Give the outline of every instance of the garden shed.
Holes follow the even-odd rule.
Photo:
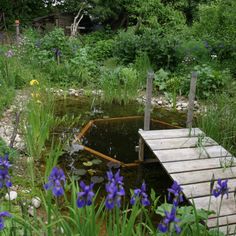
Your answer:
[[[39,17],[35,18],[32,23],[34,28],[35,28],[42,32],[51,30],[55,27],[59,27],[64,29],[66,35],[70,35],[70,28],[69,28],[73,22],[74,18],[76,15],[76,13],[62,13],[56,12],[58,13],[54,13]],[[79,29],[83,32],[87,32],[91,30],[93,25],[91,20],[89,16],[88,15],[84,15],[83,19],[82,19],[80,24],[81,28]]]
[[[73,18],[74,20],[73,14],[65,13],[54,13],[50,14],[33,19],[33,26],[37,29],[41,31],[46,31],[51,30],[55,27],[59,27],[63,28],[66,34],[68,34],[70,33],[70,29],[67,27],[70,26],[73,22]]]

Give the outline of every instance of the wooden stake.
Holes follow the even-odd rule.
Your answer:
[[[152,89],[153,86],[151,85],[153,84],[154,72],[150,71],[149,71],[147,76],[146,93],[145,113],[144,118],[144,130],[150,130],[151,107]],[[141,137],[139,140],[139,161],[143,162],[144,160],[144,141]]]
[[[144,130],[147,131],[145,130],[150,130],[150,124],[151,110],[151,106],[152,90],[152,86],[153,82],[154,74],[153,72],[148,72],[147,78],[146,93],[146,100],[145,107],[144,124]]]
[[[192,127],[193,116],[194,108],[194,104],[196,89],[197,78],[197,74],[196,72],[192,72],[191,80],[190,85],[189,97],[188,110],[186,126],[191,129]]]

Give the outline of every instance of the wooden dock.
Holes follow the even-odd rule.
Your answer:
[[[226,150],[212,139],[208,137],[198,128],[191,129],[191,135],[189,129],[178,129],[139,131],[139,135],[144,142],[152,151],[163,166],[172,179],[177,181],[182,186],[184,194],[191,204],[193,200],[197,208],[202,209],[200,208],[208,209],[210,196],[210,182],[213,176],[217,180],[218,178],[225,179],[229,179],[228,184],[230,189],[229,198],[224,197],[218,221],[219,221],[220,230],[227,235],[236,235],[236,202],[234,196],[234,192],[236,185],[236,163],[234,157]],[[211,197],[210,210],[217,212],[219,212],[220,198]],[[216,215],[211,215],[207,223],[209,228],[215,228],[217,225],[217,216]]]

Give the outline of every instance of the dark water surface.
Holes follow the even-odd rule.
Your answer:
[[[104,121],[95,122],[88,131],[83,139],[82,144],[123,162],[128,163],[133,162],[138,159],[138,153],[134,150],[138,143],[138,130],[143,127],[143,118],[136,118],[138,119],[116,120],[111,121],[104,119]],[[76,98],[68,98],[57,102],[56,113],[59,117],[66,114],[69,116],[80,117],[79,123],[74,125],[74,130],[79,131],[87,123],[91,120],[101,118],[135,116],[143,116],[144,106],[134,102],[125,105],[113,104],[104,104],[98,99],[91,97],[80,97]],[[121,172],[124,176],[125,185],[126,189],[139,187],[143,179],[147,183],[149,191],[152,187],[156,191],[158,195],[165,193],[166,189],[171,185],[171,180],[167,174],[159,163],[151,164],[144,164],[134,168],[122,168]],[[72,155],[66,154],[60,159],[60,163],[69,173],[74,175],[78,179],[83,179],[88,183],[93,176],[103,177],[105,181],[96,185],[103,186],[106,180],[105,173],[108,169],[106,160],[100,163],[94,164],[85,167],[85,163],[99,158],[83,151],[80,151]],[[152,119],[157,119],[175,125],[184,126],[186,114],[173,111],[168,111],[164,109],[153,109],[152,114]],[[151,122],[151,129],[166,129],[168,127],[156,122]],[[145,152],[145,158],[153,158],[152,153],[147,150]],[[66,127],[60,127],[60,132],[64,132],[68,131]],[[86,174],[82,175],[80,170],[86,170]]]

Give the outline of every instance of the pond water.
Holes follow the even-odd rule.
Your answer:
[[[104,121],[95,122],[88,131],[82,141],[82,144],[94,149],[104,154],[126,163],[135,162],[138,158],[138,153],[134,150],[138,143],[138,130],[143,127],[143,118],[115,120],[110,121],[106,118],[113,117],[143,116],[144,110],[144,105],[134,102],[125,105],[113,104],[105,104],[101,101],[87,96],[75,98],[67,98],[57,102],[56,113],[57,116],[62,116],[66,114],[69,116],[80,117],[79,121],[69,132],[79,132],[83,126],[87,124],[91,120],[105,118]],[[99,187],[105,185],[106,179],[106,172],[110,163],[106,161],[96,161],[100,159],[84,151],[80,151],[69,155],[68,153],[63,155],[60,159],[60,164],[66,171],[77,179],[84,179],[88,184],[90,180],[97,182]],[[125,186],[127,189],[139,187],[143,180],[146,182],[149,190],[152,188],[156,191],[158,195],[162,195],[166,193],[166,189],[170,186],[172,181],[159,163],[151,164],[143,164],[138,167],[128,168],[121,168],[121,174],[124,175]],[[154,108],[152,112],[152,118],[157,119],[175,125],[184,126],[186,114],[173,111],[168,111],[164,109],[158,109]],[[166,129],[168,127],[157,122],[151,122],[151,129]],[[145,152],[145,158],[153,158],[152,153],[147,150]],[[68,131],[67,127],[60,127],[59,130],[62,134]],[[118,166],[112,166],[115,168]]]

